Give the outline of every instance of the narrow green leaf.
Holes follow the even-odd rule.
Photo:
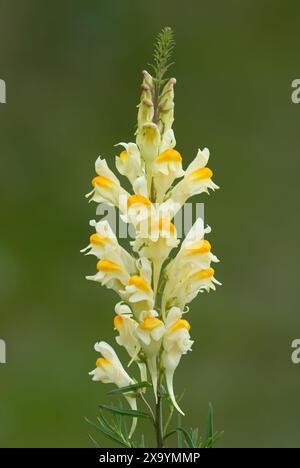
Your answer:
[[[145,448],[145,438],[143,433],[141,436],[140,448]]]
[[[187,430],[181,427],[176,427],[177,431],[182,433],[184,436],[186,444],[188,448],[195,448],[191,437]]]
[[[170,431],[164,435],[164,440],[177,433],[177,432],[176,428],[175,430]]]
[[[179,431],[177,431],[177,442],[178,448],[182,448],[183,442],[182,437],[182,433]],[[178,414],[178,418],[177,419],[179,428],[181,426],[182,418],[180,414]]]
[[[90,440],[94,446],[94,448],[101,448],[101,447],[95,439],[89,434],[88,435],[88,436]]]
[[[150,418],[151,420],[151,415],[148,413],[142,411],[125,409],[113,406],[112,405],[100,404],[99,407],[115,414],[117,414],[125,416],[137,417],[146,418]]]
[[[220,431],[222,432],[216,432],[213,436],[209,438],[202,444],[202,448],[213,448],[218,440],[224,435],[224,431]]]
[[[106,429],[102,426],[99,426],[91,421],[89,419],[85,418],[87,423],[91,425],[94,428],[101,433],[107,438],[117,443],[122,446],[127,448],[131,446],[130,445],[119,439],[113,432]]]
[[[140,382],[142,383],[138,383],[123,387],[119,388],[116,388],[108,392],[109,395],[116,394],[132,392],[142,388],[150,387],[152,386],[150,383],[146,382]]]
[[[196,444],[194,444],[191,435],[185,429],[181,427],[177,427],[177,428],[169,432],[164,436],[164,440],[173,435],[177,432],[177,436],[178,448],[182,448],[182,435],[184,436],[186,444],[188,448],[195,448],[196,446]]]
[[[198,446],[198,428],[196,428],[192,430],[192,439],[194,447]]]
[[[213,415],[213,408],[211,403],[209,403],[208,413],[207,424],[207,440],[211,440],[212,442],[214,432]],[[207,448],[212,448],[212,445],[209,447]]]

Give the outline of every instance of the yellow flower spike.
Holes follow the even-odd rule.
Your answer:
[[[172,326],[170,331],[173,332],[175,332],[181,329],[187,329],[185,330],[189,331],[191,327],[189,322],[187,320],[181,319],[180,319]]]
[[[161,153],[156,159],[156,163],[160,163],[177,162],[181,162],[182,160],[181,154],[176,150],[174,149],[168,149]]]
[[[149,316],[145,318],[143,322],[139,324],[139,326],[141,329],[150,331],[158,327],[159,326],[163,325],[163,322],[155,317],[151,316]]]
[[[203,167],[205,168],[200,168],[193,171],[189,174],[189,178],[192,180],[203,180],[210,179],[213,175],[213,174],[212,170],[207,167]]]
[[[94,187],[98,186],[97,185],[103,188],[110,188],[114,183],[114,181],[113,180],[108,178],[109,177],[101,176],[96,176],[92,181],[93,188]]]
[[[123,270],[121,268],[118,264],[117,264],[109,260],[101,260],[97,262],[97,267],[98,271],[105,272],[115,272]]]
[[[146,292],[150,291],[151,289],[149,285],[145,279],[141,276],[133,275],[129,280],[129,285],[133,285],[142,290]]]

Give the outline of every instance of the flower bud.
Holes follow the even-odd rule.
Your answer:
[[[164,88],[160,97],[159,104],[159,119],[162,126],[161,131],[164,135],[164,133],[171,129],[174,119],[174,86],[176,83],[176,78],[171,78],[166,84]]]
[[[145,70],[143,72],[144,77],[143,82],[141,87],[142,91],[140,102],[138,105],[138,125],[137,134],[146,122],[151,122],[153,118],[154,112],[154,108],[152,98],[153,83],[153,79],[151,75]]]

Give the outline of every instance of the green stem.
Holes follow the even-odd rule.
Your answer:
[[[160,260],[157,262],[153,261],[153,285],[154,297],[156,298],[157,295],[158,285],[160,277],[161,269],[162,265],[162,261]]]
[[[139,392],[139,395],[142,400],[146,406],[150,413],[153,419],[154,424],[156,424],[156,420],[154,414],[150,405],[144,396],[142,392]]]
[[[164,443],[163,430],[162,404],[161,385],[161,374],[160,370],[158,370],[159,374],[158,384],[157,395],[157,399],[155,411],[155,417],[156,423],[155,421],[156,435],[156,442],[157,448],[163,448]]]
[[[151,162],[147,164],[147,186],[148,197],[152,202],[152,187],[153,169],[153,163]]]

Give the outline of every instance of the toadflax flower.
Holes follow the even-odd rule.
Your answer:
[[[208,241],[204,239],[204,234],[211,231],[210,227],[204,228],[203,220],[199,218],[192,227],[186,238],[182,243],[181,247],[177,255],[168,265],[165,269],[165,275],[166,283],[163,294],[162,303],[163,315],[166,307],[173,305],[177,305],[182,308],[196,295],[199,290],[206,289],[205,285],[210,289],[215,289],[214,283],[219,284],[212,275],[212,280],[208,282],[209,274],[215,270],[210,269],[211,262],[219,262],[218,258],[211,252],[211,245]],[[192,287],[193,294],[189,295]],[[204,272],[208,272],[206,278]],[[204,280],[200,280],[202,274]],[[200,281],[194,281],[197,277]]]
[[[142,321],[141,321],[136,329],[136,334],[140,341],[142,347],[147,357],[148,366],[152,381],[153,388],[155,397],[157,400],[157,384],[158,380],[157,371],[157,357],[160,349],[162,337],[163,337],[165,329],[164,323],[156,317],[153,313],[148,315],[145,311],[144,316]]]
[[[219,188],[212,180],[213,173],[210,168],[206,167],[210,154],[208,149],[204,148],[203,152],[199,149],[196,157],[186,170],[184,178],[169,192],[168,196],[176,206],[181,207],[191,196],[198,195],[204,192],[209,193],[208,189],[215,190]]]
[[[125,290],[121,291],[121,295],[122,299],[126,301],[130,304],[137,319],[141,319],[140,318],[141,313],[145,310],[152,310],[154,303],[154,294],[153,290],[151,286],[152,278],[152,270],[150,261],[146,258],[140,258],[138,264],[139,274],[131,276],[128,280],[127,287],[126,285]]]
[[[89,373],[92,377],[92,381],[100,381],[104,383],[112,383],[121,388],[134,383],[133,379],[125,371],[117,355],[113,349],[108,343],[102,341],[95,344],[94,348],[97,352],[101,353],[102,357],[98,358],[96,362],[96,368]],[[136,410],[137,406],[135,398],[126,394],[124,395],[132,410]],[[131,437],[134,431],[136,424],[136,418],[134,418],[129,437]]]
[[[126,205],[129,195],[127,191],[121,187],[119,180],[109,168],[105,159],[101,159],[100,156],[96,161],[95,166],[95,170],[98,176],[94,177],[92,181],[93,190],[85,196],[90,197],[90,201],[94,201],[98,203],[104,203],[118,207],[122,211],[126,210]]]
[[[115,307],[113,326],[116,333],[116,342],[128,355],[128,366],[137,366],[138,382],[128,375],[112,347],[103,341],[95,345],[95,350],[103,355],[97,360],[96,367],[90,374],[93,380],[114,384],[120,389],[116,392],[124,395],[134,413],[114,406],[106,408],[120,417],[127,415],[150,417],[153,421],[156,435],[157,447],[163,447],[167,435],[166,430],[171,414],[163,425],[163,402],[166,397],[169,408],[170,404],[180,413],[184,414],[175,397],[174,384],[174,375],[183,355],[191,350],[193,342],[190,336],[190,324],[182,315],[189,310],[187,306],[200,292],[214,290],[220,283],[215,277],[214,265],[219,261],[213,252],[211,244],[205,237],[212,230],[200,219],[196,220],[185,239],[179,238],[174,217],[190,197],[218,189],[213,179],[212,170],[207,166],[209,159],[209,149],[198,150],[196,157],[190,164],[186,164],[184,155],[177,144],[173,128],[174,116],[174,86],[177,79],[165,77],[174,43],[171,28],[165,28],[159,36],[154,55],[153,76],[147,71],[143,71],[140,100],[138,107],[135,141],[115,145],[121,147],[114,161],[120,177],[116,177],[105,159],[98,157],[95,164],[96,175],[92,181],[93,190],[87,195],[91,202],[108,204],[118,209],[121,219],[129,225],[135,237],[127,243],[127,248],[122,247],[108,221],[90,221],[94,232],[90,234],[89,243],[81,252],[96,257],[96,272],[86,278],[114,290],[120,298]],[[121,429],[101,418],[100,432],[127,447],[136,446]],[[146,406],[147,415],[137,411],[137,400]],[[155,403],[153,408],[148,400],[148,392],[153,392]],[[122,187],[122,178],[126,178],[130,189],[126,190]],[[133,434],[136,423],[135,416],[129,437]]]
[[[141,346],[135,332],[139,324],[133,319],[133,315],[130,308],[125,304],[120,302],[116,305],[115,310],[116,314],[117,314],[114,318],[114,325],[119,334],[120,335],[116,337],[116,341],[119,345],[124,347],[131,358],[129,365],[133,362],[136,362],[140,370],[141,377],[141,381],[147,381],[147,371],[145,363],[140,360],[138,356]]]

